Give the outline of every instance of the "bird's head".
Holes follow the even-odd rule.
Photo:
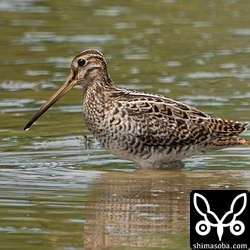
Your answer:
[[[71,71],[69,76],[65,83],[59,88],[56,92],[41,108],[29,121],[23,129],[28,130],[34,122],[54,104],[70,90],[77,85],[81,85],[85,90],[88,86],[97,75],[97,73],[103,72],[107,73],[107,65],[102,53],[96,50],[85,50],[79,54],[72,60],[71,65]]]

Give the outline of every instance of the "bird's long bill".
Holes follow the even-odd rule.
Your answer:
[[[74,81],[72,79],[72,72],[68,79],[56,92],[41,108],[30,120],[26,125],[25,124],[24,130],[29,130],[29,129],[34,122],[43,114],[54,104],[62,97],[71,89],[75,86],[74,83]]]

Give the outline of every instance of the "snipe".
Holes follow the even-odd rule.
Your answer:
[[[130,160],[137,164],[140,167],[145,169],[160,166],[181,166],[181,159],[196,154],[207,151],[219,149],[232,146],[245,145],[250,145],[250,142],[241,137],[240,134],[245,131],[248,123],[229,120],[225,120],[211,116],[195,108],[180,102],[168,98],[161,95],[152,94],[117,87],[113,82],[108,73],[106,62],[101,52],[94,50],[85,50],[73,59],[71,65],[71,72],[68,79],[64,84],[45,104],[31,119],[25,127],[25,131],[47,110],[75,85],[81,85],[84,91],[83,112],[86,124],[88,128],[102,145],[110,152],[120,158]]]

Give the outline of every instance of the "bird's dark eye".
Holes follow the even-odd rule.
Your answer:
[[[87,63],[86,62],[85,60],[81,58],[81,59],[78,60],[78,64],[79,66],[83,66]]]

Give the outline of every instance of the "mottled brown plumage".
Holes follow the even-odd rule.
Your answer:
[[[181,165],[180,160],[186,157],[203,152],[233,146],[244,145],[249,145],[250,143],[239,135],[245,131],[248,123],[222,119],[213,117],[195,108],[180,102],[173,100],[161,95],[151,94],[143,92],[120,88],[115,85],[108,74],[107,65],[101,53],[95,50],[86,50],[79,54],[72,60],[71,69],[71,73],[68,79],[65,83],[48,101],[35,115],[25,127],[27,129],[51,106],[65,94],[69,90],[76,85],[81,85],[84,90],[83,112],[86,124],[89,129],[98,140],[108,151],[121,158],[133,161],[140,167],[145,169],[165,165]]]

